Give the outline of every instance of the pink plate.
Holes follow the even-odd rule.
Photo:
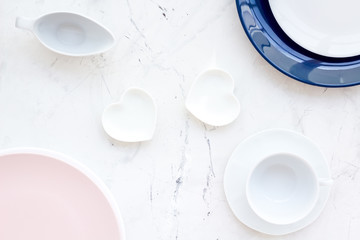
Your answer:
[[[48,151],[36,149],[13,149],[0,152],[0,240],[108,240],[125,240],[124,226],[117,206],[108,189],[97,177],[86,168],[78,163],[60,154]]]

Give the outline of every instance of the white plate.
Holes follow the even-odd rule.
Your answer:
[[[260,161],[265,157],[280,152],[288,152],[300,156],[308,161],[315,171],[319,178],[330,178],[330,172],[326,161],[321,152],[312,141],[300,134],[287,130],[277,129],[260,132],[246,139],[241,143],[237,147],[230,158],[225,171],[224,178],[224,188],[227,200],[234,214],[242,223],[251,228],[260,232],[272,235],[282,235],[294,232],[303,228],[315,221],[322,211],[330,194],[331,186],[321,186],[319,191],[319,197],[315,206],[311,213],[302,220],[292,224],[286,225],[277,225],[269,223],[259,218],[251,209],[246,198],[246,182],[250,170]]]
[[[289,37],[301,46],[310,51],[322,55],[332,57],[348,57],[355,56],[360,54],[360,30],[358,26],[360,21],[360,16],[359,11],[360,5],[360,1],[356,0],[343,0],[341,1],[335,0],[269,0],[270,6],[276,20],[280,26]]]

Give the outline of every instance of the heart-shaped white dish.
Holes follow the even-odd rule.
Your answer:
[[[137,142],[150,140],[154,133],[156,125],[157,113],[157,109],[153,98],[145,91],[139,88],[128,88],[122,96],[120,102],[111,104],[107,107],[105,109],[102,116],[102,122],[105,132],[111,137],[116,140],[126,142]]]
[[[240,113],[240,103],[233,93],[234,89],[234,81],[230,74],[220,69],[210,69],[199,75],[199,76],[193,84],[188,94],[185,104],[186,108],[197,118],[207,124],[215,126],[224,126],[234,121]]]

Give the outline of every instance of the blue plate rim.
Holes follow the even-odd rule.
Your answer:
[[[349,83],[325,84],[312,81],[310,81],[307,79],[303,79],[284,70],[278,66],[265,54],[261,51],[254,41],[254,40],[250,33],[246,27],[245,21],[241,10],[241,3],[244,2],[248,2],[252,0],[235,0],[238,14],[241,24],[249,40],[254,47],[261,56],[272,66],[279,71],[285,75],[298,81],[307,84],[319,87],[332,88],[339,88],[350,87],[355,86],[360,84],[360,78],[356,81]],[[251,7],[251,11],[253,19],[255,20],[258,25],[260,23],[259,22],[258,18],[254,16],[253,10]],[[276,42],[271,36],[267,34],[267,39],[273,41],[271,42]],[[287,53],[292,55],[291,52],[287,52]],[[267,0],[261,0],[264,1],[269,1]],[[341,64],[337,65],[340,66]]]

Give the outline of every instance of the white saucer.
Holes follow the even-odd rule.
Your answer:
[[[307,226],[317,219],[324,207],[330,194],[331,186],[320,186],[319,198],[313,210],[303,219],[293,224],[285,225],[277,225],[269,223],[259,218],[251,209],[246,198],[246,182],[250,169],[265,157],[280,152],[286,152],[298,155],[304,159],[308,160],[309,164],[313,167],[318,177],[327,179],[331,177],[328,165],[322,153],[311,140],[300,134],[292,131],[281,129],[273,129],[264,131],[251,136],[246,139],[241,143],[237,147],[230,158],[225,171],[224,178],[224,189],[227,200],[235,216],[244,224],[250,228],[263,233],[273,235],[282,235],[294,232]]]
[[[358,26],[360,19],[359,11],[360,3],[358,0],[344,0],[340,1],[336,0],[269,0],[271,10],[277,22],[284,31],[290,38],[301,46],[312,52],[325,56],[334,57],[348,57],[355,56],[360,54],[360,32]]]

